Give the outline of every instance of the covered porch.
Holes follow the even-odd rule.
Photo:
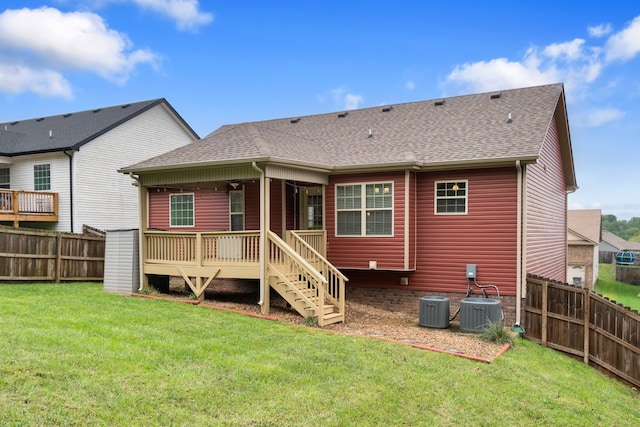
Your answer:
[[[324,216],[323,195],[326,176],[315,172],[305,174],[253,163],[249,165],[177,173],[141,174],[135,177],[140,190],[141,216],[141,283],[144,288],[160,277],[181,277],[197,298],[203,299],[207,288],[213,284],[215,279],[255,279],[259,282],[261,311],[268,315],[270,308],[269,289],[273,287],[301,316],[314,318],[320,326],[344,321],[345,276],[326,260],[326,234],[322,220]],[[175,218],[179,213],[171,209],[168,221],[161,219],[168,199],[171,207],[174,199],[181,201],[180,209],[193,211],[193,221],[186,220],[187,225],[176,226]]]

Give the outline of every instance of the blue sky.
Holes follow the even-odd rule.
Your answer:
[[[462,0],[456,2],[390,1],[242,1],[152,0],[83,0],[23,1],[3,0],[0,12],[0,121],[11,121],[164,97],[202,137],[223,124],[295,116],[559,82],[564,82],[579,190],[569,196],[569,209],[600,209],[621,219],[640,217],[640,6],[637,2],[536,1],[534,6],[512,1],[481,2]]]

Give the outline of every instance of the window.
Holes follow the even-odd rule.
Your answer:
[[[467,188],[468,182],[464,180],[462,181],[437,181],[435,184],[435,191],[436,195],[435,212],[437,214],[467,214]]]
[[[194,226],[194,194],[170,194],[170,225],[173,227],[185,227]]]
[[[336,207],[337,223],[336,232],[337,236],[391,236],[393,227],[393,186],[391,182],[383,183],[340,185],[336,186]]]
[[[240,231],[244,230],[244,191],[229,191],[230,205],[230,221],[231,231]]]
[[[9,189],[10,187],[10,169],[8,168],[0,168],[0,188],[3,189]]]
[[[323,213],[322,211],[323,207],[322,194],[309,194],[306,201],[307,215],[307,229],[312,230],[321,230],[323,227],[323,219],[322,217]]]
[[[47,191],[51,189],[50,174],[50,164],[43,164],[41,165],[34,165],[34,191]]]

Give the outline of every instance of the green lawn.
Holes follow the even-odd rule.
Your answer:
[[[595,291],[600,294],[607,297],[611,300],[640,312],[640,286],[615,281],[615,276],[612,264],[600,264],[599,267],[598,281],[596,285]]]
[[[109,426],[342,426],[437,425],[512,426],[543,425],[564,426],[605,425],[627,426],[640,425],[640,397],[638,392],[568,357],[523,340],[490,365],[374,339],[342,335],[175,302],[105,294],[100,284],[62,284],[0,285],[0,426],[100,425]]]

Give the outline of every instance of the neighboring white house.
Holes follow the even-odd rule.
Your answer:
[[[0,122],[0,191],[12,190],[35,191],[58,193],[58,222],[21,222],[20,226],[75,232],[81,232],[84,224],[103,230],[112,229],[137,228],[139,224],[139,194],[131,178],[116,172],[122,166],[138,162],[198,140],[198,136],[166,100],[162,98],[152,100],[53,116],[10,122]]]
[[[567,242],[568,246],[567,263],[567,282],[576,285],[582,286],[588,289],[594,289],[598,277],[599,269],[599,243],[601,239],[601,210],[596,209],[592,210],[569,210],[567,213]]]

